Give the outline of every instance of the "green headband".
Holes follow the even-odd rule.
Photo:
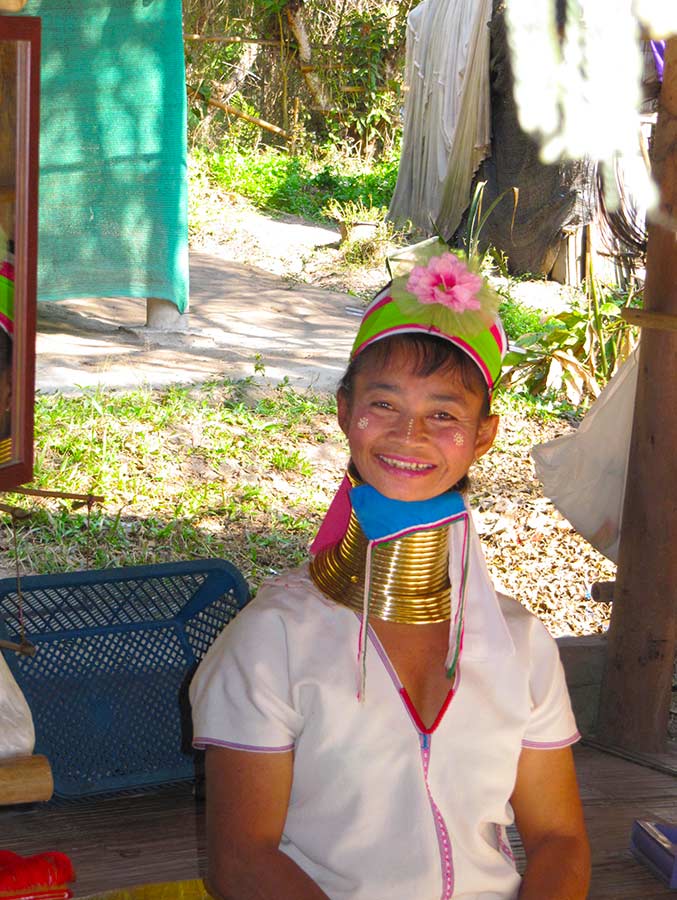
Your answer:
[[[408,248],[390,259],[389,264],[393,282],[377,295],[365,312],[352,349],[351,359],[376,341],[395,335],[409,333],[426,333],[446,339],[467,353],[479,367],[485,380],[490,398],[501,373],[502,361],[507,349],[507,341],[498,313],[499,297],[465,259],[452,251],[440,239],[434,238]]]

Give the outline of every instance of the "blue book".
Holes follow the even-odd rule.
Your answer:
[[[677,824],[671,824],[641,820],[635,820],[632,825],[630,848],[633,855],[663,881],[671,889],[677,889]]]

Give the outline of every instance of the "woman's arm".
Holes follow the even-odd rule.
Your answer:
[[[278,849],[286,817],[291,788],[293,759],[292,752],[251,752],[209,746],[206,751],[205,764],[206,775],[207,871],[206,883],[210,894],[218,900],[326,900],[327,896],[296,864],[291,858]]]
[[[515,787],[511,801],[526,854],[527,864],[518,900],[586,900],[590,877],[590,852],[576,778],[571,749],[542,750],[524,748],[521,753]]]

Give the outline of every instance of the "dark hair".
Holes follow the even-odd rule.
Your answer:
[[[483,376],[478,366],[467,353],[446,339],[426,333],[413,332],[390,336],[372,343],[351,360],[339,384],[339,391],[344,391],[350,401],[356,376],[363,370],[367,363],[373,360],[377,366],[385,367],[397,350],[404,350],[412,361],[412,370],[415,375],[425,377],[438,372],[449,372],[459,376],[464,387],[468,390],[483,397],[482,417],[487,417],[490,413],[489,393]]]
[[[3,328],[0,328],[0,371],[4,371],[6,369],[11,369],[13,353],[13,339],[5,332]]]
[[[490,404],[488,388],[480,369],[467,353],[446,339],[430,334],[414,332],[390,336],[377,341],[368,346],[352,359],[339,383],[338,391],[343,391],[351,403],[355,378],[372,359],[378,366],[385,367],[394,353],[401,349],[408,353],[412,361],[412,370],[415,375],[425,377],[438,372],[446,372],[459,376],[463,385],[466,389],[483,397],[483,403],[480,414],[484,418],[490,415]],[[470,479],[466,473],[455,485],[453,489],[463,493],[470,488]]]

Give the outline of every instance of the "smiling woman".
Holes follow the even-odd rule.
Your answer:
[[[428,243],[367,309],[352,350],[352,362],[338,394],[338,419],[351,447],[347,475],[312,546],[310,563],[266,583],[253,601],[211,647],[191,685],[196,746],[206,748],[208,881],[215,898],[367,900],[376,896],[513,900],[583,900],[588,889],[588,851],[570,748],[578,736],[555,643],[535,617],[494,590],[464,497],[458,492],[474,459],[489,451],[499,422],[488,408],[506,344],[501,322],[482,300],[483,281],[462,311],[449,310],[449,293],[472,272],[460,258],[451,264],[447,247]],[[432,268],[445,274],[432,303],[421,303],[410,279],[413,267]],[[526,875],[520,880],[504,829],[516,821],[528,854]],[[566,852],[566,871],[555,862]]]

